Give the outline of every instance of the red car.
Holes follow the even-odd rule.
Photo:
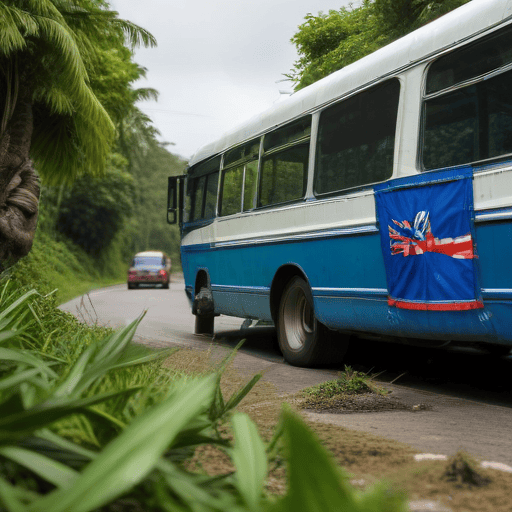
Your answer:
[[[168,289],[170,281],[171,261],[167,255],[160,251],[147,251],[136,254],[128,271],[127,285],[129,289],[137,288],[140,284],[161,284],[164,289]]]

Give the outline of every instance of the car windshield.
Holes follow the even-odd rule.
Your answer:
[[[136,267],[141,266],[162,266],[162,258],[160,257],[142,256],[138,256],[134,258],[132,266]]]

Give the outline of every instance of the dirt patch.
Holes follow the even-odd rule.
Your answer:
[[[348,395],[332,398],[320,399],[299,398],[299,404],[302,409],[318,412],[326,412],[336,414],[347,413],[378,412],[391,411],[395,410],[400,411],[408,410],[409,411],[430,410],[432,406],[425,404],[416,404],[412,405],[402,402],[399,398],[387,395],[382,395],[374,393],[363,393],[365,394]]]
[[[410,503],[439,503],[438,509],[425,505],[413,510],[446,510],[452,512],[510,512],[510,489],[512,485],[512,474],[491,470],[482,470],[481,475],[488,484],[480,487],[463,483],[460,479],[450,480],[445,477],[449,469],[447,461],[414,461],[416,450],[408,445],[365,432],[305,419],[311,429],[330,452],[355,487],[365,489],[382,481],[387,482],[394,490],[406,494]],[[274,432],[283,403],[287,403],[298,412],[312,410],[298,394],[278,395],[275,385],[260,380],[251,393],[246,396],[237,409],[247,413],[257,425],[263,438],[269,440]],[[314,411],[336,414],[395,411],[416,411],[429,409],[433,406],[426,399],[424,403],[418,403],[403,393],[394,392],[387,395],[366,393],[315,405]],[[227,474],[233,469],[231,462],[224,452],[214,447],[201,447],[190,462],[189,469],[211,475]],[[194,373],[206,371],[218,362],[218,357],[213,357],[211,351],[181,350],[171,356],[167,362],[171,367]],[[267,481],[267,492],[276,495],[286,492],[286,472],[284,459],[277,459],[270,469]],[[222,379],[222,388],[226,399],[253,376],[244,371],[243,375],[235,368],[228,368]],[[226,431],[229,436],[229,424]]]

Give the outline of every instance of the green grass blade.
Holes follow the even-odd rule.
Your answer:
[[[45,373],[53,378],[57,378],[57,374],[52,370],[49,365],[39,358],[25,351],[11,349],[0,347],[0,360],[6,360],[16,362],[23,363],[27,365],[35,367],[40,369],[42,373]]]
[[[175,437],[189,422],[207,407],[212,398],[214,387],[214,378],[209,377],[201,379],[187,380],[186,385],[167,399],[136,419],[87,466],[72,488],[56,490],[28,509],[33,512],[44,510],[55,512],[88,512],[102,506],[131,488],[146,477]]]
[[[13,446],[0,447],[0,455],[25,467],[43,479],[57,487],[68,487],[74,483],[79,474],[71,468],[52,459],[36,452],[22,448]]]
[[[239,413],[234,416],[232,422],[235,440],[235,446],[232,452],[232,458],[237,470],[235,475],[236,485],[240,493],[251,510],[255,512],[261,510],[260,504],[263,493],[263,487],[267,472],[267,461],[264,444],[259,434],[256,426],[246,414]]]
[[[72,442],[58,435],[47,429],[43,429],[38,432],[38,437],[44,440],[46,440],[63,450],[76,454],[84,458],[91,460],[97,456],[97,452],[94,452]]]
[[[54,390],[53,395],[55,398],[59,397],[68,396],[74,393],[76,388],[80,383],[86,369],[87,365],[93,354],[94,348],[93,346],[89,346],[82,354],[75,363],[62,383]]]
[[[117,369],[126,367],[139,365],[147,363],[170,356],[170,355],[179,350],[178,348],[162,349],[153,349],[139,345],[130,345],[125,350],[122,355],[118,360],[116,364],[112,365],[111,369]]]
[[[139,317],[124,328],[108,337],[104,345],[94,357],[94,362],[113,361],[117,358],[131,341],[135,333],[138,326],[142,320],[145,314],[145,312],[139,316]]]
[[[0,343],[2,343],[11,339],[20,334],[23,331],[17,330],[5,330],[7,331],[0,332]]]
[[[21,307],[28,299],[34,295],[38,295],[37,291],[33,289],[27,292],[21,297],[14,302],[9,306],[1,311],[0,312],[0,320],[6,319],[11,313],[15,312],[16,309]]]
[[[21,371],[10,376],[0,380],[0,390],[6,390],[10,388],[13,388],[19,384],[26,381],[40,373],[40,369],[37,368]]]
[[[224,413],[235,408],[252,389],[256,383],[260,380],[262,376],[261,374],[257,374],[246,384],[237,392],[233,393],[232,397],[229,399],[224,408]]]

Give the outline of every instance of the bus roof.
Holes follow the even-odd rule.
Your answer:
[[[449,49],[512,18],[512,0],[473,0],[468,3],[419,29],[295,93],[225,134],[219,139],[200,148],[189,161],[190,167],[239,143],[260,135],[279,125],[283,124],[340,98],[363,87],[416,64],[438,53]]]

